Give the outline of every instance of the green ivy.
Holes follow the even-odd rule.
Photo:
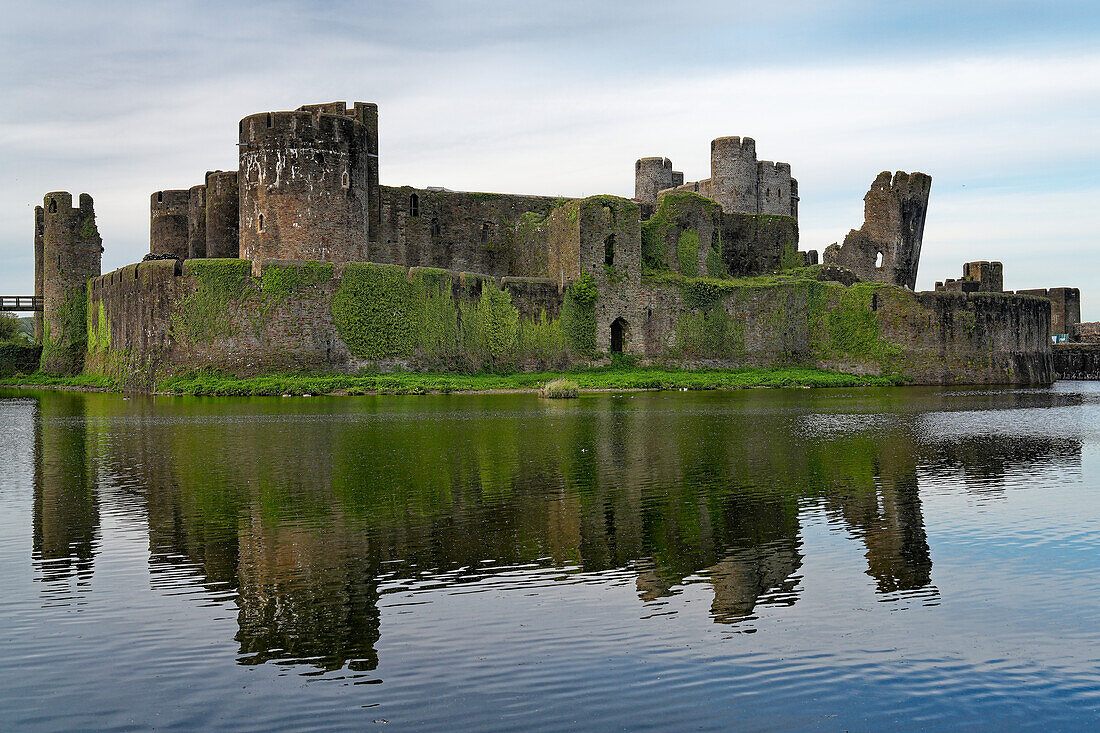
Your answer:
[[[43,336],[41,358],[41,371],[48,374],[67,375],[79,373],[83,366],[83,359],[87,346],[87,321],[88,291],[86,283],[83,287],[74,288],[56,313],[61,326],[61,333],[52,334],[49,321],[43,317]]]
[[[583,358],[588,357],[596,352],[596,327],[595,304],[599,294],[594,278],[589,274],[585,274],[568,288],[563,302],[561,319],[565,337],[566,346],[572,356]]]
[[[700,240],[698,232],[693,229],[684,229],[680,235],[677,248],[677,254],[680,273],[687,277],[697,277],[699,273],[699,256]]]
[[[280,300],[284,299],[297,290],[318,285],[330,281],[334,273],[334,264],[329,262],[307,261],[283,264],[279,263],[271,263],[264,268],[261,280],[261,290],[265,295],[272,296]]]
[[[92,352],[108,352],[111,347],[111,330],[104,303],[99,301],[93,306],[89,301],[87,324],[87,351]]]
[[[367,263],[352,263],[345,266],[341,284],[332,302],[332,315],[341,337],[355,356],[371,360],[411,356],[418,344],[423,313],[424,293],[421,279],[410,283],[405,267]]]
[[[171,317],[171,328],[173,336],[179,341],[186,343],[209,342],[219,337],[232,335],[232,314],[241,309],[251,286],[251,262],[246,259],[195,259],[187,261],[185,274],[193,277],[197,283],[194,291],[179,302]]]
[[[491,283],[483,282],[480,295],[475,301],[464,301],[460,304],[462,339],[462,346],[466,356],[475,362],[493,367],[500,367],[511,361],[518,331],[519,311],[512,305],[510,294],[497,288]]]

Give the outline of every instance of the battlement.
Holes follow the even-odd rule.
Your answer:
[[[73,197],[71,193],[64,191],[56,191],[45,194],[42,207],[44,215],[57,214],[70,214],[76,212],[83,212],[86,216],[93,212],[93,199],[88,193],[79,194],[77,207],[73,207]]]
[[[294,140],[316,142],[328,142],[355,139],[364,135],[366,130],[365,125],[356,117],[319,112],[301,111],[284,111],[252,114],[242,119],[239,124],[239,142],[242,147],[275,140]]]
[[[749,137],[731,136],[715,138],[711,143],[711,147],[712,155],[719,152],[729,154],[755,158],[756,154],[756,144],[754,139]]]
[[[785,176],[791,176],[791,164],[783,162],[757,161],[758,171],[762,174]]]
[[[172,213],[185,213],[190,204],[190,190],[163,190],[152,193],[150,197],[150,204],[151,212],[154,216]]]
[[[636,171],[640,171],[644,168],[654,168],[667,169],[671,170],[672,166],[671,160],[664,157],[658,156],[656,157],[647,157],[641,158],[636,161]]]

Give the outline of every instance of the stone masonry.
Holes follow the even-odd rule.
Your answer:
[[[931,180],[927,174],[915,172],[911,174],[900,171],[892,175],[884,170],[877,177],[865,197],[865,219],[861,229],[851,231],[845,238],[843,245],[832,244],[824,250],[823,263],[847,267],[863,280],[893,284],[915,289]]]

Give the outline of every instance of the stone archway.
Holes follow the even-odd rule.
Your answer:
[[[624,318],[619,317],[610,325],[610,349],[611,353],[625,353],[627,350],[629,331],[629,324]]]

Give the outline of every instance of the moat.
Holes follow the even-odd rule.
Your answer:
[[[0,639],[6,662],[0,674],[0,719],[13,729],[229,728],[482,729],[916,729],[960,727],[1084,727],[1100,715],[1100,383],[1060,381],[1050,388],[864,388],[584,394],[577,400],[547,401],[528,394],[262,398],[131,397],[0,388]]]

